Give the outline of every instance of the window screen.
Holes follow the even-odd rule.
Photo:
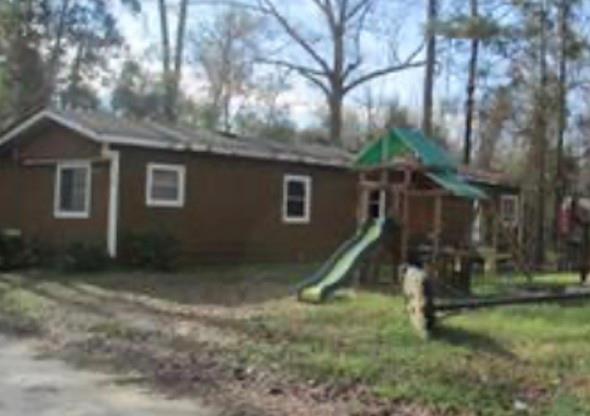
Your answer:
[[[185,168],[183,166],[171,165],[158,165],[152,164],[148,166],[147,193],[147,204],[151,206],[160,206],[179,207],[184,205]]]
[[[90,166],[71,166],[63,165],[58,167],[57,190],[58,193],[57,198],[56,214],[59,216],[87,216],[89,211],[90,177]]]
[[[311,185],[310,178],[305,176],[286,176],[284,184],[284,220],[288,222],[309,222],[310,197],[310,187]]]

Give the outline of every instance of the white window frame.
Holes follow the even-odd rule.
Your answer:
[[[54,201],[54,217],[61,219],[88,219],[90,217],[92,186],[92,165],[90,161],[69,161],[65,162],[59,162],[56,167],[55,174]],[[81,168],[86,169],[86,179],[85,202],[84,200],[85,207],[83,211],[76,212],[70,211],[65,211],[61,209],[61,178],[63,170],[72,168],[79,169]]]
[[[311,214],[312,184],[312,177],[305,175],[300,175],[286,174],[283,179],[283,189],[282,218],[283,222],[291,224],[306,224],[310,223]],[[296,182],[303,183],[304,187],[304,216],[288,216],[288,184],[291,182]]]
[[[186,179],[186,168],[184,165],[174,164],[148,163],[146,171],[146,186],[145,190],[146,198],[146,205],[150,207],[179,208],[184,207],[185,203]],[[153,178],[153,174],[154,170],[159,170],[173,172],[178,175],[178,185],[179,187],[177,200],[164,200],[153,198],[152,194]]]
[[[501,219],[504,223],[512,225],[517,224],[519,220],[519,199],[518,195],[508,194],[504,194],[500,196],[500,209]],[[511,220],[505,218],[504,211],[504,201],[511,201],[514,205],[514,218]]]

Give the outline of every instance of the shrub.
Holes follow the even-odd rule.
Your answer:
[[[104,248],[104,244],[86,243],[80,242],[76,242],[67,246],[64,253],[63,262],[63,269],[70,272],[98,272],[106,269],[109,263],[109,258]]]
[[[50,244],[34,238],[26,242],[26,249],[27,267],[38,266],[45,268],[55,268],[58,264],[59,257],[55,247]]]
[[[179,255],[179,245],[177,240],[169,234],[158,232],[146,232],[144,233],[136,233],[127,235],[124,240],[123,261],[130,266],[140,268],[159,271],[170,271],[176,268]]]
[[[44,252],[40,249],[40,245],[34,240],[26,240],[18,230],[0,230],[0,271],[7,271],[34,266],[41,264]]]
[[[24,241],[21,234],[17,232],[2,231],[0,234],[0,270],[6,271],[21,267],[24,265],[26,254],[26,249]]]

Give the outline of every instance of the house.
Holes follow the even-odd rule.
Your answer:
[[[386,136],[368,145],[356,157],[339,148],[309,143],[287,143],[251,137],[243,137],[151,121],[132,121],[97,112],[42,109],[8,126],[0,135],[0,230],[9,230],[60,249],[74,242],[101,243],[112,258],[120,256],[127,235],[155,232],[174,237],[180,244],[183,259],[190,263],[213,262],[319,261],[325,259],[362,223],[372,217],[393,216],[400,225],[400,231],[387,251],[398,265],[426,252],[433,258],[462,259],[472,258],[474,228],[484,235],[479,244],[497,251],[504,249],[498,224],[518,225],[518,189],[487,173],[460,168],[441,147],[415,130],[394,129]],[[476,221],[479,211],[492,215],[491,227],[486,220]],[[502,220],[494,222],[498,211]]]
[[[111,257],[118,257],[125,236],[133,233],[154,232],[170,234],[179,242],[184,259],[191,262],[283,261],[314,261],[324,259],[354,230],[357,188],[356,176],[350,168],[352,155],[338,148],[314,144],[283,143],[259,138],[236,136],[148,121],[132,121],[97,112],[63,111],[42,109],[7,127],[0,135],[0,229],[10,229],[59,248],[73,242],[101,242]]]

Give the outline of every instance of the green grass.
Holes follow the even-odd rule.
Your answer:
[[[525,276],[519,275],[478,276],[474,277],[472,288],[475,295],[482,296],[494,296],[512,293],[516,290],[537,290],[558,291],[567,286],[574,286],[579,284],[579,278],[576,274],[566,273],[553,273],[551,274],[537,275],[533,276],[532,282],[529,282]]]
[[[36,333],[40,331],[42,327],[42,321],[48,306],[43,298],[25,289],[21,288],[19,284],[14,282],[10,279],[0,281],[0,330],[11,332]]]
[[[103,306],[101,299],[108,294],[115,303],[120,294],[144,296],[157,302],[142,303],[143,308],[177,307],[193,309],[197,320],[213,303],[220,306],[206,324],[229,336],[244,336],[236,344],[238,349],[220,350],[215,354],[227,354],[249,365],[267,368],[296,382],[311,381],[339,386],[366,386],[381,398],[422,405],[446,414],[508,415],[517,414],[552,415],[590,415],[590,303],[528,305],[489,309],[455,315],[441,320],[434,338],[429,341],[420,340],[408,322],[402,297],[371,293],[361,293],[349,299],[316,306],[296,302],[290,292],[291,285],[309,273],[311,267],[295,268],[284,266],[257,266],[246,268],[203,268],[180,275],[166,275],[131,273],[73,276],[40,276],[34,279],[14,279],[0,276],[0,315],[21,316],[40,325],[52,318],[46,312],[48,308],[61,308],[58,319],[73,315],[69,308],[93,306],[84,313],[95,314],[94,309],[110,312],[110,306]],[[137,320],[145,310],[138,307],[127,317],[94,316],[85,331],[103,336],[136,339]],[[473,290],[479,295],[490,296],[528,287],[525,278],[476,279]],[[577,277],[572,275],[552,275],[535,278],[536,290],[555,289],[577,284]],[[519,413],[515,408],[515,402],[529,410]],[[178,319],[191,319],[185,315]],[[160,329],[166,331],[165,323]]]
[[[373,294],[360,294],[355,300],[314,307],[295,305],[288,301],[279,302],[270,308],[271,312],[250,322],[252,332],[259,334],[260,340],[247,351],[251,358],[261,362],[276,362],[303,377],[338,383],[361,382],[372,387],[376,393],[386,398],[421,403],[445,412],[458,413],[466,411],[483,415],[515,414],[515,402],[520,401],[537,414],[590,414],[590,305],[561,306],[554,304],[500,308],[466,313],[442,320],[432,341],[421,341],[406,320],[402,298]],[[538,279],[538,283],[552,285],[570,282],[572,276],[550,276]],[[490,286],[484,288],[490,293]]]

